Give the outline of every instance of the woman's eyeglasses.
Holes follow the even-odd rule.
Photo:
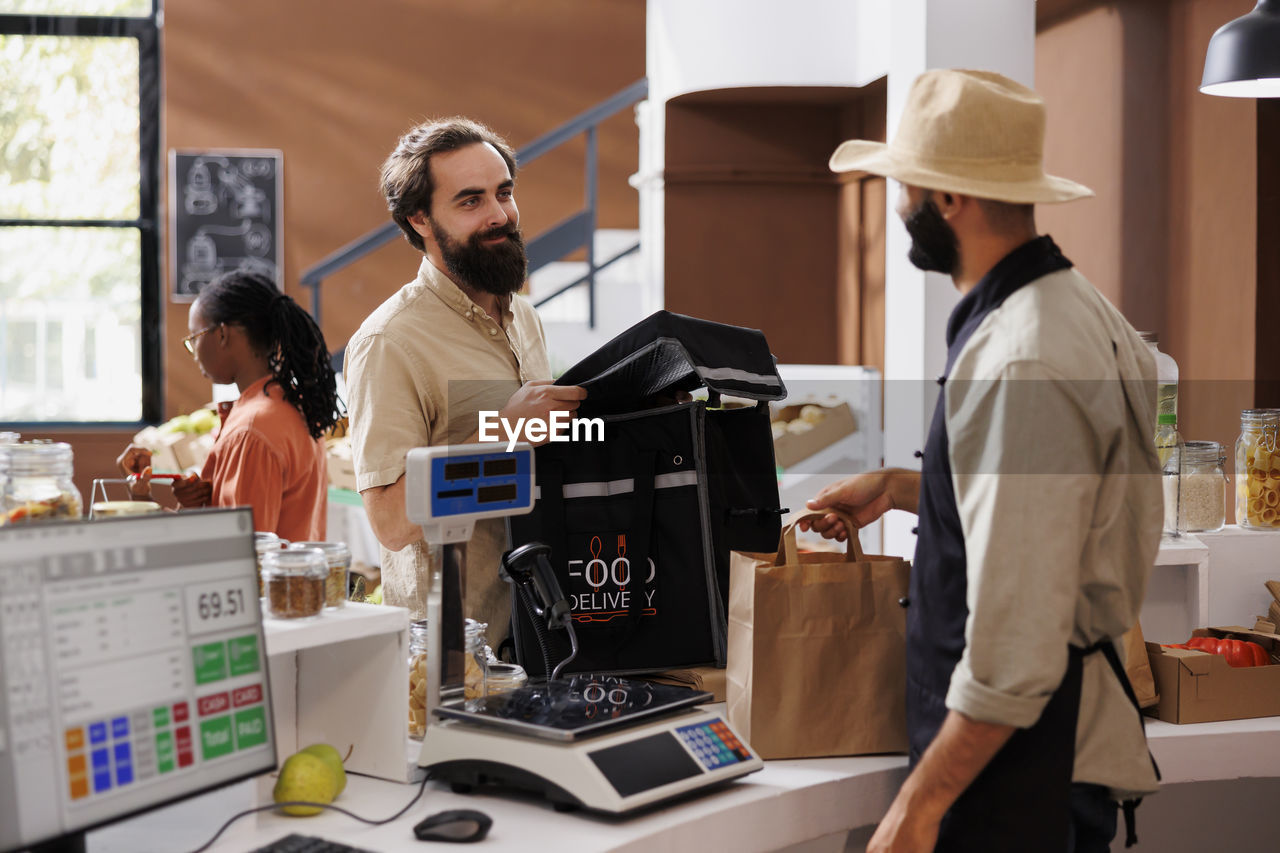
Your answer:
[[[222,324],[214,324],[183,338],[183,343],[188,352],[194,355],[194,351],[195,341],[203,335],[211,331]]]

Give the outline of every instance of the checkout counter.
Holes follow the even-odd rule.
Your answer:
[[[550,848],[565,853],[593,851],[662,851],[704,853],[710,850],[760,851],[785,850],[824,853],[862,849],[906,776],[906,756],[867,757],[766,761],[763,770],[717,791],[625,820],[556,812],[542,799],[515,795],[458,795],[441,783],[429,782],[422,799],[400,821],[372,828],[333,812],[303,819],[263,812],[235,823],[209,850],[223,853],[251,850],[290,833],[315,835],[357,847],[390,853],[431,849],[413,838],[412,826],[428,814],[455,808],[480,809],[495,820],[481,850],[522,852]],[[1273,805],[1280,790],[1273,758],[1280,754],[1280,717],[1178,726],[1156,721],[1147,723],[1151,748],[1165,775],[1165,791],[1146,800],[1138,813],[1139,845],[1132,850],[1183,853],[1213,849],[1224,838],[1256,850],[1270,849],[1275,830]],[[243,809],[270,802],[272,780],[264,776],[88,835],[88,853],[140,853],[151,850],[191,850],[205,842],[227,817]],[[413,797],[417,786],[352,775],[337,804],[368,817],[390,816]]]
[[[862,850],[907,774],[905,755],[766,761],[763,769],[713,790],[623,819],[583,812],[559,813],[541,796],[513,793],[456,794],[444,782],[429,781],[421,800],[399,820],[373,828],[331,811],[303,820],[266,811],[237,821],[210,849],[214,851],[249,851],[292,833],[314,835],[362,849],[388,851],[423,849],[411,830],[425,816],[449,809],[480,809],[494,820],[483,846],[491,850],[626,851],[786,850],[820,853]],[[1274,804],[1280,792],[1275,756],[1280,755],[1280,716],[1180,726],[1148,719],[1147,735],[1164,777],[1162,793],[1146,800],[1138,813],[1139,845],[1133,849],[1178,853],[1226,848],[1270,849],[1275,834]],[[1280,559],[1266,537],[1231,528],[1200,540],[1189,537],[1161,549],[1143,616],[1158,641],[1183,635],[1187,625],[1221,623],[1225,608],[1249,607],[1244,590],[1263,576],[1280,576]],[[190,850],[205,842],[225,819],[244,809],[271,803],[271,777],[254,779],[89,835],[92,853],[135,853],[151,849]],[[412,799],[418,785],[386,779],[396,772],[393,759],[383,756],[391,770],[363,769],[382,778],[353,774],[336,804],[370,819],[392,815]],[[391,638],[403,636],[408,614],[396,607],[351,606],[339,636],[371,640],[395,673],[395,690],[403,690],[401,650]],[[268,627],[266,642],[277,689],[277,654],[326,657],[323,648],[335,635],[316,624],[304,630]],[[282,752],[313,741],[330,722],[299,720],[292,744],[278,723],[278,740]],[[400,693],[386,700],[403,709]],[[307,682],[305,662],[296,676]],[[1112,849],[1123,850],[1123,838]]]
[[[421,798],[403,817],[382,826],[368,826],[331,811],[304,820],[266,811],[235,821],[209,850],[250,851],[293,833],[318,836],[364,850],[422,850],[412,830],[426,815],[457,808],[480,809],[495,821],[483,845],[492,850],[706,850],[711,849],[824,851],[861,850],[907,774],[904,755],[767,761],[761,770],[695,796],[623,819],[583,812],[561,813],[540,796],[515,793],[457,794],[445,782],[429,781]],[[1280,791],[1274,756],[1280,755],[1280,717],[1178,726],[1149,720],[1149,742],[1164,775],[1164,789],[1139,810],[1139,849],[1175,852],[1242,846],[1268,850],[1275,834],[1274,803]],[[350,606],[337,622],[267,626],[264,643],[277,705],[276,745],[283,754],[318,739],[338,743],[360,714],[350,712],[353,693],[364,697],[365,704],[390,707],[399,718],[407,702],[403,665],[407,613],[397,607]],[[1267,537],[1229,529],[1198,544],[1187,540],[1161,552],[1152,584],[1164,623],[1150,633],[1181,632],[1180,619],[1212,625],[1220,602],[1238,606],[1232,591],[1242,578],[1277,574],[1277,556]],[[89,833],[86,848],[97,853],[192,850],[206,842],[228,818],[245,809],[270,804],[273,779],[267,774]],[[348,788],[334,804],[373,820],[391,816],[418,793],[404,759],[405,738],[397,734],[388,750],[365,745],[356,752],[372,764],[351,761]],[[356,667],[332,667],[334,657],[364,640],[377,659]],[[351,732],[354,741],[369,733]]]

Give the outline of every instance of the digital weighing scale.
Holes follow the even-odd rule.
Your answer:
[[[428,650],[427,716],[444,718],[427,726],[418,761],[432,777],[450,782],[456,791],[490,785],[542,792],[558,809],[579,808],[614,814],[627,813],[722,784],[762,768],[763,763],[718,714],[693,706],[710,700],[712,694],[672,686],[605,676],[574,675],[570,679],[541,682],[480,700],[440,705],[440,693],[441,603],[452,592],[436,567],[457,558],[433,559],[437,545],[453,553],[469,538],[476,519],[528,513],[533,505],[534,465],[532,448],[521,443],[510,453],[491,443],[452,447],[418,448],[408,453],[406,506],[409,519],[422,526],[433,557],[427,610],[432,637]],[[545,577],[533,578],[551,629],[566,610],[547,597],[560,598],[558,584]]]

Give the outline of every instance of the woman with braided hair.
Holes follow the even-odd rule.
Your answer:
[[[298,541],[323,541],[325,537],[327,478],[325,450],[321,437],[340,415],[335,378],[324,336],[310,315],[262,274],[241,270],[222,275],[204,287],[190,309],[185,344],[206,377],[219,384],[236,384],[241,394],[224,418],[214,446],[200,473],[174,482],[174,494],[181,508],[248,505],[253,507],[255,530],[276,532],[282,538]],[[117,461],[125,473],[138,475],[136,492],[149,490],[151,453],[131,444]]]

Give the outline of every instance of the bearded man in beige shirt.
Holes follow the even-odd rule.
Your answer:
[[[478,440],[478,412],[495,411],[514,424],[517,418],[548,420],[552,411],[574,412],[586,391],[576,386],[552,386],[542,325],[532,305],[517,293],[525,282],[527,266],[514,194],[515,156],[505,141],[488,127],[463,117],[421,123],[404,135],[381,169],[381,189],[394,220],[423,258],[416,278],[402,287],[367,318],[347,345],[345,371],[357,487],[374,533],[381,544],[384,602],[409,608],[413,619],[424,617],[429,558],[421,529],[406,518],[405,453],[414,447],[465,444]],[[498,562],[506,546],[505,525],[500,518],[478,522],[467,548],[464,615],[489,623],[491,640],[505,635],[510,609],[508,592],[498,576]]]

